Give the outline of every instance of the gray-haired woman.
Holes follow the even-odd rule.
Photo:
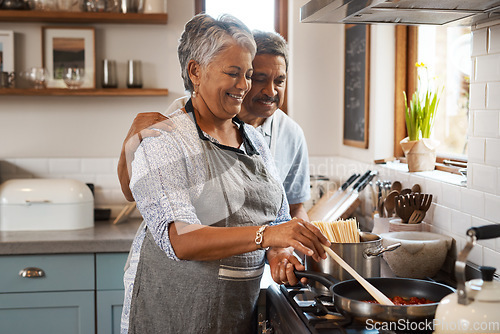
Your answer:
[[[183,109],[176,110],[169,116],[175,126],[171,132],[158,129],[161,135],[144,139],[133,157],[130,187],[144,220],[131,249],[130,265],[125,274],[125,298],[122,317],[122,333],[251,333],[254,325],[252,315],[257,301],[266,253],[271,267],[281,266],[273,278],[277,282],[298,283],[292,269],[304,270],[293,254],[293,248],[316,258],[326,257],[321,244],[330,244],[316,227],[299,219],[290,219],[287,202],[266,144],[255,130],[237,119],[243,99],[251,86],[252,60],[255,54],[255,43],[247,27],[230,15],[216,20],[206,15],[197,15],[187,23],[179,44],[178,51],[185,88],[192,96]]]

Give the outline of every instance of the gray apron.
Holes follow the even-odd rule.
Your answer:
[[[240,334],[255,333],[256,328],[254,313],[260,288],[260,281],[264,267],[265,250],[258,250],[215,261],[176,261],[169,258],[156,244],[150,232],[146,230],[146,235],[142,247],[133,290],[130,314],[129,333],[139,334],[150,333],[236,333]],[[204,225],[225,227],[248,226],[258,226],[275,220],[283,201],[283,193],[281,185],[271,176],[241,126],[240,128],[248,155],[239,150],[210,142],[198,127],[207,165],[208,176],[200,196],[192,200],[197,215]]]

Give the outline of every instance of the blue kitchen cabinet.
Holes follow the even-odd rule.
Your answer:
[[[115,334],[120,332],[120,322],[124,296],[124,289],[123,280],[124,268],[128,253],[107,253],[105,254],[96,254],[96,281],[97,329],[97,334]]]
[[[94,291],[70,291],[68,292],[46,292],[24,293],[16,293],[0,294],[0,333],[39,333],[62,334],[91,334],[95,332],[94,308]]]
[[[0,323],[1,333],[27,333],[76,334],[90,334],[95,332],[95,287],[94,254],[77,254],[73,255],[26,255],[0,256]]]
[[[110,290],[108,291],[97,291],[97,334],[119,334],[124,296],[123,290]]]
[[[33,255],[24,255],[0,256],[0,333],[96,334],[120,333],[120,322],[124,293],[123,280],[124,266],[129,253],[99,253],[95,254]]]

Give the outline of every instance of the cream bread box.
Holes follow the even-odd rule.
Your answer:
[[[80,181],[69,179],[14,179],[6,181],[0,185],[0,231],[31,231],[54,230],[75,230],[93,227],[94,223],[94,201],[92,193],[88,186]]]

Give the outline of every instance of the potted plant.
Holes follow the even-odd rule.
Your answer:
[[[435,83],[429,79],[427,66],[423,63],[415,63],[418,72],[425,71],[426,78],[425,87],[419,72],[418,77],[418,86],[412,97],[411,101],[407,102],[408,100],[405,92],[403,92],[405,100],[405,117],[408,136],[400,142],[404,153],[407,159],[408,167],[410,172],[427,171],[434,170],[436,158],[436,149],[438,142],[430,138],[431,133],[433,128],[436,111],[439,103],[439,97],[440,93],[437,88],[431,86]]]

